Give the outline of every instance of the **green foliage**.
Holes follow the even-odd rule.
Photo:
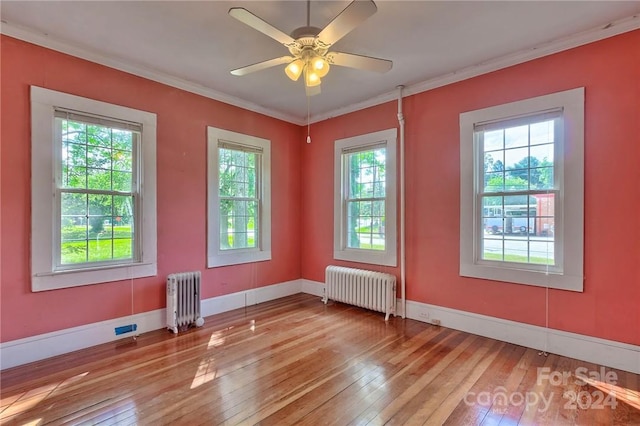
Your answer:
[[[63,191],[61,204],[63,220],[77,222],[80,218],[92,216],[104,216],[89,219],[93,232],[102,232],[104,220],[114,217],[119,217],[129,224],[134,214],[133,208],[134,204],[132,196],[120,195],[91,194],[92,190],[121,192],[125,193],[132,191],[133,167],[133,146],[136,134],[130,131],[116,129],[69,120],[62,120],[62,183]],[[76,193],[64,192],[68,189],[85,189],[88,193]]]
[[[219,148],[219,185],[220,207],[220,249],[245,248],[256,246],[255,234],[258,210],[258,202],[256,198],[258,191],[258,166],[260,159],[260,154],[227,148]]]
[[[95,233],[99,233],[103,231],[104,227],[104,223],[102,217],[91,217],[90,220],[91,231]]]
[[[107,261],[117,259],[132,259],[132,240],[128,238],[113,239],[105,238],[103,239],[94,239],[86,241],[64,242],[61,246],[61,258],[62,264],[75,264],[89,262]]]
[[[485,154],[484,161],[485,191],[509,191],[552,188],[554,184],[553,179],[553,163],[546,158],[539,160],[538,158],[529,156],[524,158],[505,170],[503,164],[500,160],[494,161],[492,154]]]
[[[486,253],[486,251],[483,255],[483,259],[488,260],[493,260],[509,262],[526,263],[549,265],[554,265],[554,258],[532,257],[527,258],[525,255],[509,254],[505,254],[503,259],[502,253]]]
[[[375,230],[372,232],[378,234],[382,240],[384,236],[384,221],[385,217],[384,204],[386,175],[386,147],[347,154],[349,198],[347,217],[348,239],[347,246],[353,248],[366,248],[358,235],[364,227]],[[367,201],[356,201],[360,199],[374,199]]]

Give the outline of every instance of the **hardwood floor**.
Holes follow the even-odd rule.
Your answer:
[[[317,297],[301,294],[206,318],[205,326],[175,335],[161,330],[84,350],[1,372],[0,423],[5,424],[174,424],[349,425],[413,424],[440,425],[640,425],[640,376],[605,367],[609,379],[586,383],[575,374],[601,371],[599,366],[555,355],[541,356],[534,350],[411,320],[392,318],[386,324],[383,315],[340,304],[324,305]]]

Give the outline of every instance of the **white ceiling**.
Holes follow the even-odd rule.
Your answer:
[[[306,2],[302,1],[73,1],[1,1],[2,32],[178,86],[296,123],[306,123],[307,101],[302,83],[289,81],[280,66],[241,77],[231,76],[229,70],[289,53],[284,46],[232,18],[227,13],[230,7],[243,6],[287,34],[306,23]],[[536,56],[533,49],[553,51],[579,44],[581,34],[596,34],[611,23],[625,31],[639,27],[640,1],[511,1],[507,2],[465,1],[382,1],[377,1],[378,12],[334,45],[333,50],[378,57],[393,60],[393,69],[384,75],[335,66],[323,80],[322,94],[310,98],[311,115],[316,119],[325,118],[354,106],[372,104],[393,92],[398,85],[417,88],[460,71],[487,64],[508,65],[504,58],[528,58]],[[311,25],[322,28],[348,5],[350,1],[311,1]]]

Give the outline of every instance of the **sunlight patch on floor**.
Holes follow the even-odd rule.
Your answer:
[[[194,389],[198,387],[215,379],[217,374],[217,370],[215,366],[215,358],[209,358],[201,361],[191,385],[189,389]]]
[[[19,413],[23,413],[31,409],[39,404],[58,390],[80,380],[86,376],[90,372],[85,372],[71,377],[61,382],[45,385],[32,389],[26,391],[18,395],[11,395],[3,398],[0,404],[3,408],[0,415],[0,421]],[[43,419],[38,419],[28,424],[37,424]]]

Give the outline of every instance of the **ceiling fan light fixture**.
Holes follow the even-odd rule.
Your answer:
[[[308,87],[312,87],[317,86],[321,84],[321,79],[319,75],[314,71],[312,67],[306,67],[305,70],[305,85]]]
[[[297,81],[303,71],[304,67],[304,63],[301,59],[297,59],[286,65],[285,72],[288,77],[293,81]]]
[[[315,73],[317,74],[320,79],[327,75],[330,67],[328,61],[324,57],[320,56],[316,56],[311,60],[312,67]]]

